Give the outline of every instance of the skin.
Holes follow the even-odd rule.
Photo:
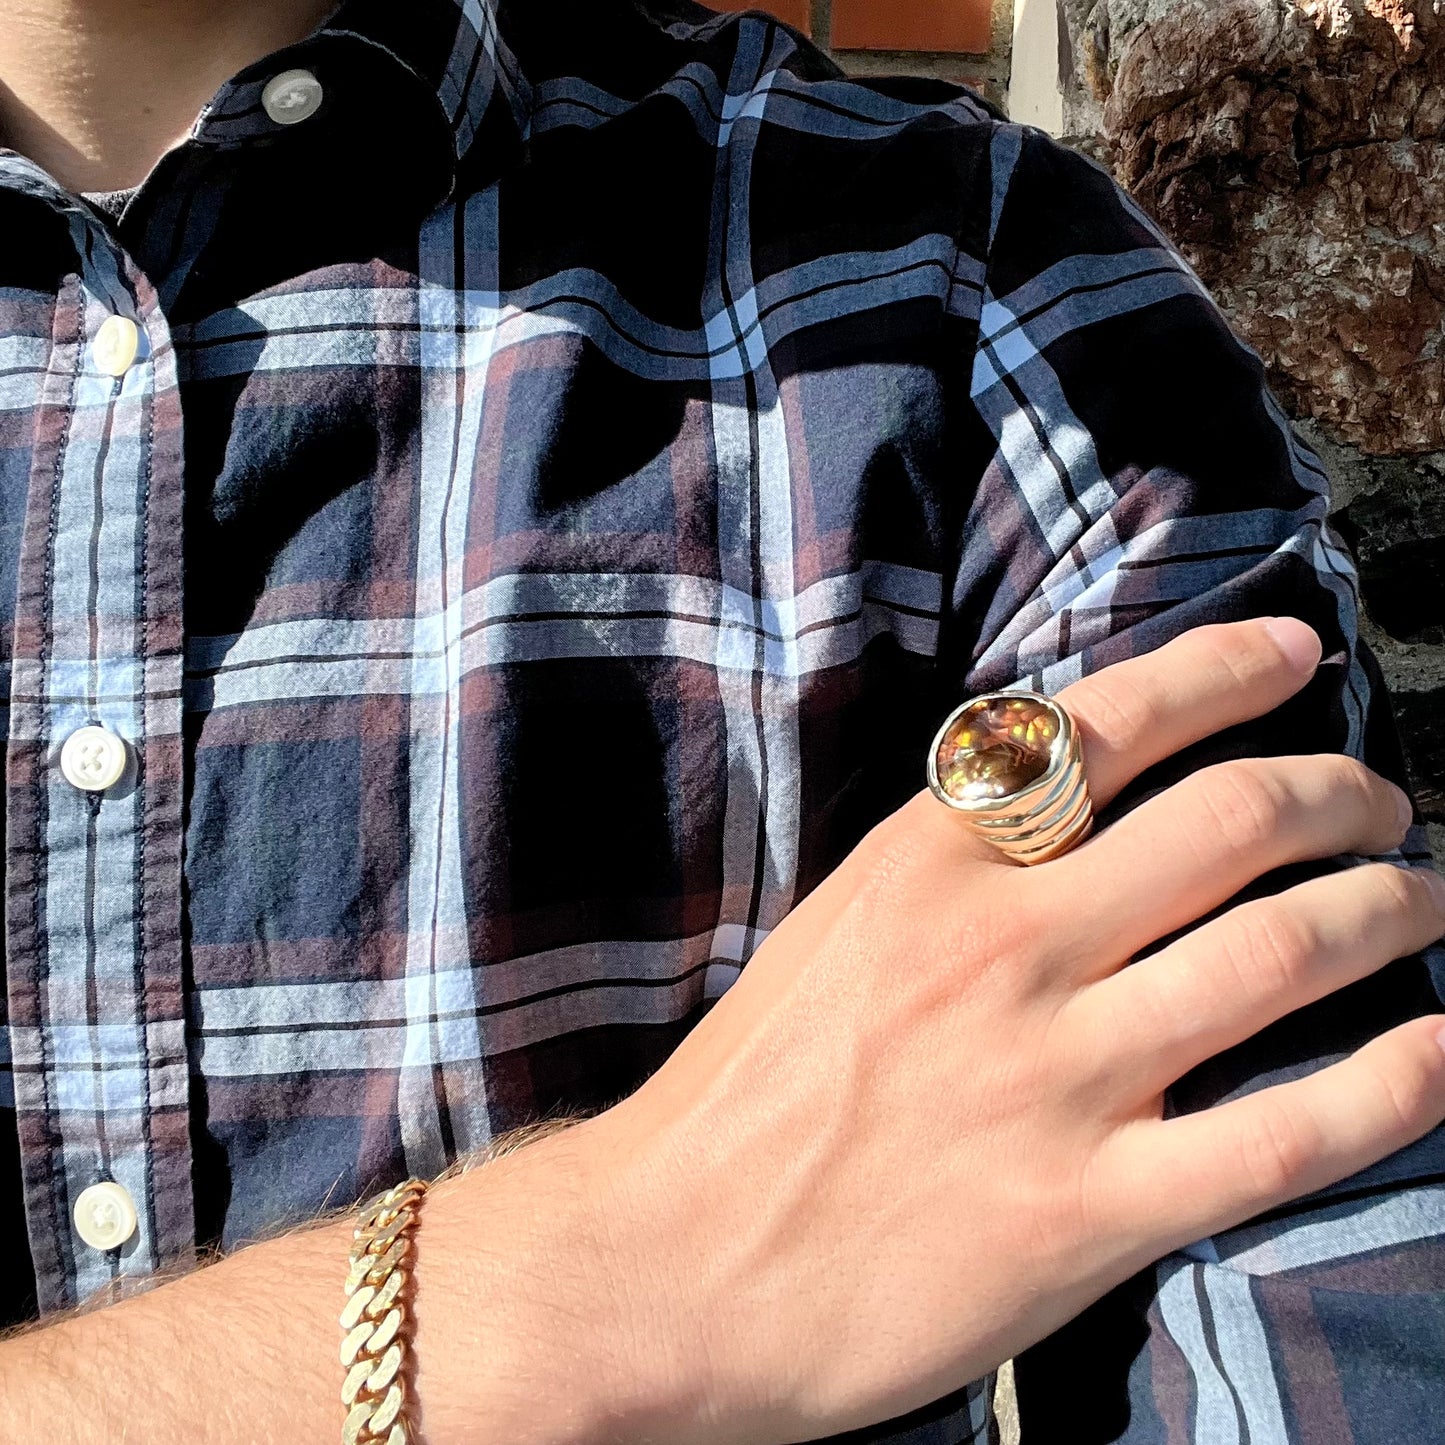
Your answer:
[[[783,1444],[882,1421],[980,1376],[1164,1253],[1349,1175],[1422,1135],[1445,1117],[1445,1017],[1416,1019],[1312,1077],[1181,1119],[1162,1119],[1162,1090],[1196,1063],[1292,1010],[1427,944],[1445,931],[1445,887],[1435,878],[1377,864],[1232,910],[1128,969],[1133,954],[1219,906],[1248,881],[1290,861],[1388,851],[1403,839],[1409,805],[1392,785],[1342,757],[1224,763],[1167,790],[1067,858],[1027,871],[1000,860],[927,795],[884,822],[760,949],[738,982],[643,1089],[601,1116],[440,1187],[425,1205],[417,1252],[414,1407],[427,1442]],[[242,1439],[333,1440],[340,1422],[337,1314],[349,1230],[343,1221],[259,1245],[143,1296],[0,1344],[0,1439],[205,1445]],[[1319,643],[1301,623],[1206,628],[1067,690],[1101,805],[1141,769],[1202,737],[1275,708],[1312,675]]]
[[[414,1274],[414,1415],[426,1442],[781,1444],[878,1422],[952,1390],[1038,1339],[1151,1259],[1354,1172],[1424,1134],[1445,1116],[1445,1018],[1412,1021],[1319,1075],[1190,1118],[1162,1121],[1162,1091],[1194,1064],[1300,1006],[1427,944],[1445,930],[1441,884],[1378,865],[1237,909],[1125,971],[1134,953],[1216,908],[1246,882],[1288,861],[1391,849],[1404,835],[1408,805],[1396,788],[1342,758],[1227,763],[1164,793],[1070,857],[1026,873],[992,855],[926,796],[885,821],[760,950],[737,983],[647,1086],[605,1114],[437,1188],[425,1205]],[[333,1221],[249,1248],[126,1302],[33,1329],[0,1344],[0,1440],[217,1445],[243,1440],[334,1441],[342,1417],[337,1322],[351,1226]],[[307,33],[331,6],[295,0],[0,0],[0,137],[77,191],[137,184],[229,74]],[[1318,640],[1299,623],[1209,628],[1069,689],[1096,798],[1102,806],[1141,769],[1207,735],[1271,710],[1303,686],[1319,660]]]
[[[57,0],[0,0],[0,144],[26,155],[74,192],[112,191],[139,185],[163,153],[185,137],[203,104],[237,71],[275,50],[305,38],[337,6],[334,0]]]

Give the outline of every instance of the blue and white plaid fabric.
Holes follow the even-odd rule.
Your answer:
[[[797,36],[763,17],[716,18],[680,0],[349,0],[323,30],[226,85],[113,224],[15,154],[0,153],[0,688],[7,702],[5,1015],[0,1020],[0,1225],[29,1242],[0,1284],[0,1320],[23,1320],[445,1163],[538,1114],[605,1107],[654,1071],[789,910],[921,782],[921,757],[941,714],[968,693],[1026,678],[1051,688],[1210,620],[1292,612],[1321,631],[1331,660],[1298,703],[1155,772],[1140,791],[1232,752],[1345,748],[1402,773],[1358,630],[1352,570],[1326,530],[1326,483],[1193,275],[1101,171],[941,83],[849,81]],[[1028,1439],[1218,1445],[1445,1440],[1445,1141],[1438,1135],[1334,1193],[1163,1262],[1020,1365]],[[1179,1085],[1174,1104],[1188,1109],[1313,1068],[1399,1018],[1439,1006],[1428,963],[1413,959],[1290,1019]],[[91,722],[127,741],[132,771],[104,796],[76,792],[57,768],[61,743]],[[986,1438],[989,1393],[983,1384],[868,1438],[926,1445]],[[89,1250],[70,1224],[78,1192],[104,1178],[126,1186],[141,1226],[121,1251]],[[315,117],[282,128],[258,104],[267,78],[301,66],[326,96]],[[97,368],[90,342],[111,314],[139,323],[141,356],[120,380]]]

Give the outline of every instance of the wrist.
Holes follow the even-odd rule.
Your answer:
[[[687,1422],[695,1410],[695,1393],[670,1323],[676,1303],[668,1271],[659,1268],[658,1236],[667,1226],[653,1216],[642,1229],[644,1212],[623,1196],[606,1161],[607,1130],[595,1119],[437,1186],[427,1201],[416,1255],[416,1416],[425,1445],[463,1445],[500,1438],[522,1445],[591,1445],[603,1441],[692,1438]]]

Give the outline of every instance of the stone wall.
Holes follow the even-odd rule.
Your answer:
[[[1178,243],[1243,335],[1265,357],[1275,389],[1324,458],[1335,481],[1337,525],[1357,554],[1368,612],[1367,633],[1386,671],[1408,741],[1412,771],[1438,850],[1445,839],[1445,0],[1041,0],[1056,7],[1058,131],[1109,164]]]

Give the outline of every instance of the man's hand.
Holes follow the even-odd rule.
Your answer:
[[[1028,871],[1004,862],[925,794],[890,819],[766,942],[732,990],[637,1096],[585,1127],[598,1165],[598,1193],[625,1242],[612,1321],[623,1355],[671,1370],[679,1389],[663,1439],[716,1442],[801,1441],[884,1420],[950,1392],[1047,1334],[1111,1287],[1169,1251],[1349,1175],[1424,1134],[1445,1115],[1445,1017],[1416,1020],[1321,1073],[1188,1118],[1162,1120],[1163,1090],[1195,1065],[1283,1015],[1430,943],[1445,930],[1445,888],[1436,877],[1375,863],[1238,907],[1128,969],[1132,957],[1222,905],[1259,876],[1294,861],[1394,850],[1410,821],[1406,796],[1353,761],[1331,755],[1233,762],[1206,770],[1151,800],[1069,857]],[[1206,629],[1068,689],[1096,802],[1103,807],[1143,769],[1204,737],[1279,706],[1313,675],[1319,643],[1304,625],[1287,620]],[[628,1303],[642,1298],[641,1335],[627,1337]]]
[[[432,1191],[416,1242],[416,1406],[426,1443],[782,1445],[884,1420],[950,1392],[1055,1328],[1115,1284],[1171,1250],[1352,1173],[1427,1132],[1445,1113],[1445,1018],[1419,1019],[1312,1077],[1188,1118],[1161,1120],[1162,1091],[1191,1067],[1290,1011],[1433,941],[1445,928],[1439,880],[1373,864],[1229,912],[1127,969],[1130,958],[1225,903],[1254,878],[1291,861],[1392,850],[1405,834],[1408,808],[1401,792],[1345,758],[1324,756],[1223,764],[1162,793],[1068,857],[1026,872],[1000,860],[928,796],[891,818],[767,941],[735,986],[651,1081],[610,1112]],[[262,1244],[141,1298],[0,1345],[0,1441],[332,1442],[341,1427],[336,1324],[349,1230],[341,1223]],[[1278,707],[1313,674],[1319,647],[1307,628],[1289,621],[1205,629],[1069,689],[1096,801],[1103,806],[1143,769],[1205,736]]]

